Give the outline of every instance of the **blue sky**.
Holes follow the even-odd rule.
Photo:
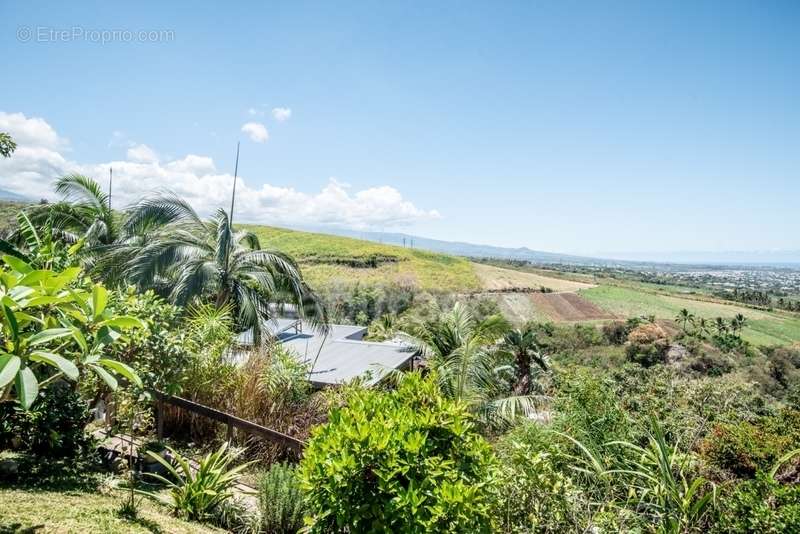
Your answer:
[[[220,201],[238,140],[242,141],[240,172],[247,185],[241,218],[279,223],[302,211],[303,222],[400,230],[436,238],[577,253],[800,249],[800,36],[800,2],[511,2],[217,3],[1,2],[0,43],[3,60],[1,111],[31,148],[0,169],[0,186],[31,194],[33,187],[45,188],[50,173],[72,166],[102,178],[105,166],[120,168],[123,199],[135,198],[138,186],[192,187],[191,176],[199,175],[196,197],[203,210]],[[159,42],[93,42],[88,39],[36,41],[40,29],[170,30],[173,37]],[[241,128],[252,121],[269,130],[267,142],[255,142]],[[276,121],[272,108],[292,109],[288,120]],[[18,39],[19,28],[30,28],[35,38],[25,43]],[[46,128],[35,117],[55,132],[57,140],[38,141]],[[190,154],[204,159],[189,166],[183,158]],[[145,145],[155,156],[130,151]]]

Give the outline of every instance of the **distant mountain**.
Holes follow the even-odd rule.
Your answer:
[[[514,248],[439,240],[402,233],[392,233],[350,230],[338,228],[304,227],[298,227],[297,229],[337,235],[393,245],[409,247],[459,256],[478,258],[489,258],[526,261],[543,264],[554,264],[559,263],[589,265],[598,265],[610,263],[620,263],[619,261],[540,251],[533,250],[526,247]]]
[[[667,253],[647,252],[632,253],[620,252],[610,252],[602,254],[606,257],[622,261],[655,262],[660,263],[667,262],[681,264],[738,265],[766,265],[775,266],[785,264],[796,267],[800,262],[800,250],[757,250],[755,251],[679,251]]]
[[[5,189],[0,188],[0,200],[12,201],[17,202],[31,202],[31,199],[22,195],[13,192]]]
[[[402,233],[362,231],[328,227],[308,227],[297,227],[297,229],[337,235],[393,245],[409,247],[465,257],[526,261],[539,264],[563,264],[611,267],[615,266],[636,269],[646,269],[655,266],[670,266],[674,269],[682,269],[681,265],[706,266],[734,266],[741,265],[797,268],[800,263],[800,250],[794,251],[690,252],[658,253],[607,253],[601,258],[532,250],[526,247],[512,248],[433,239]]]

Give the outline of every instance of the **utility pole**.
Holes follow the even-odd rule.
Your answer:
[[[108,197],[108,206],[110,212],[111,210],[111,197],[112,191],[113,171],[113,167],[109,167],[109,176]]]
[[[235,164],[235,168],[232,195],[230,212],[229,217],[229,223],[232,229],[235,197],[236,189],[236,185],[238,173],[238,167],[240,146],[240,142],[237,142],[237,147]]]

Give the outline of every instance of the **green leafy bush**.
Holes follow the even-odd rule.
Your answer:
[[[147,327],[129,334],[113,348],[113,356],[135,368],[145,386],[149,388],[156,388],[171,394],[176,394],[180,392],[191,355],[187,348],[188,329],[184,326],[182,318],[182,309],[163,300],[151,290],[138,294],[132,287],[124,292],[117,292],[111,305],[117,313],[141,318]]]
[[[0,449],[12,449],[30,453],[42,457],[72,457],[92,451],[92,441],[83,429],[91,417],[87,402],[77,393],[65,383],[58,383],[44,390],[39,399],[30,410],[24,411],[17,403],[9,402],[0,403]]]
[[[800,484],[781,485],[766,473],[760,472],[755,479],[738,483],[721,496],[714,532],[732,534],[761,533],[765,534],[796,533],[800,532]]]
[[[496,449],[500,465],[496,492],[497,501],[493,508],[496,518],[496,524],[500,531],[510,533],[583,531],[589,519],[586,513],[586,498],[568,475],[559,456],[557,435],[544,429],[537,423],[521,424],[498,442]]]
[[[800,411],[787,408],[774,415],[760,418],[753,422],[742,421],[718,424],[714,427],[709,435],[701,444],[700,450],[708,463],[714,467],[738,477],[753,477],[757,471],[768,469],[785,453],[800,447]]]
[[[107,357],[108,350],[123,336],[123,332],[142,327],[142,322],[136,317],[117,315],[108,307],[109,293],[102,284],[91,285],[81,278],[81,268],[70,268],[60,272],[43,269],[35,269],[18,257],[4,255],[0,267],[0,297],[3,301],[0,313],[0,397],[8,398],[7,389],[13,387],[13,397],[26,411],[34,404],[41,389],[58,380],[65,379],[75,382],[81,378],[82,371],[91,371],[113,390],[118,386],[118,375],[141,387],[141,381],[137,374],[126,364]]]
[[[296,468],[287,464],[274,464],[262,477],[259,482],[259,506],[263,531],[276,534],[293,534],[303,527],[303,520],[306,509],[304,499],[304,494],[301,488]]]
[[[579,371],[564,374],[559,378],[558,391],[553,403],[556,414],[553,423],[555,428],[573,437],[594,451],[601,451],[609,441],[633,439],[633,430],[630,418],[618,401],[613,390],[613,383],[606,378],[587,371]]]
[[[354,532],[488,532],[490,528],[490,510],[493,457],[490,447],[473,429],[471,418],[463,405],[443,398],[434,381],[412,373],[392,392],[368,390],[355,391],[347,398],[347,407],[332,409],[329,422],[316,430],[306,449],[301,465],[302,486],[308,497],[311,532],[328,532],[347,529]]]

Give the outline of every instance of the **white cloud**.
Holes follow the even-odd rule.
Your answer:
[[[274,119],[279,122],[283,122],[289,119],[292,114],[292,109],[288,108],[277,107],[272,109],[271,113]]]
[[[9,132],[18,143],[18,148],[11,158],[0,160],[0,187],[37,199],[43,197],[53,199],[52,184],[58,177],[71,172],[78,172],[97,178],[107,176],[109,166],[114,168],[114,206],[122,206],[135,202],[151,192],[167,188],[184,197],[203,215],[210,215],[219,207],[228,207],[233,179],[231,173],[219,173],[211,157],[191,154],[179,159],[162,162],[155,158],[143,158],[143,150],[129,152],[126,160],[89,164],[70,161],[60,153],[68,148],[68,141],[61,137],[42,119],[0,112],[0,131]],[[240,177],[237,188],[236,217],[240,221],[275,224],[324,224],[355,228],[387,228],[441,217],[437,211],[419,209],[396,189],[389,186],[373,187],[358,191],[332,178],[319,192],[307,193],[292,188],[271,185],[251,186],[245,177]]]
[[[264,112],[252,107],[247,110],[248,114],[252,116],[263,116]]]
[[[154,150],[146,145],[142,144],[138,144],[133,146],[127,150],[127,157],[129,160],[144,163],[158,162],[158,156]]]
[[[242,126],[241,131],[248,134],[251,140],[258,143],[265,143],[269,139],[269,135],[267,129],[263,124],[256,122],[248,122]]]

